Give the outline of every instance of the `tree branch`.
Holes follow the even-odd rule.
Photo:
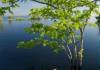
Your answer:
[[[65,40],[62,41],[66,44],[62,47],[68,55],[70,60],[72,59],[72,53],[68,45]],[[67,52],[68,50],[68,54]]]
[[[49,3],[44,2],[36,0],[31,0],[38,3],[47,5],[52,7],[56,9],[58,8],[53,5]]]

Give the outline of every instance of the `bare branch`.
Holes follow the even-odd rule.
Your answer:
[[[71,60],[72,58],[72,53],[68,45],[68,43],[67,45],[65,40],[62,41],[65,43],[65,46],[62,46],[62,47],[68,55],[68,57],[69,55]],[[68,54],[67,52],[68,50]]]

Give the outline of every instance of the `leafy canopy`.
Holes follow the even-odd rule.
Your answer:
[[[51,46],[49,47],[53,48],[54,52],[57,52],[62,49],[66,51],[66,47],[72,45],[74,45],[74,47],[79,47],[81,46],[77,46],[77,42],[80,41],[81,37],[81,31],[83,31],[86,25],[91,24],[88,21],[88,20],[91,16],[93,13],[97,13],[98,9],[97,11],[98,6],[97,6],[95,1],[89,0],[34,0],[32,1],[36,1],[43,4],[46,4],[46,6],[42,8],[34,8],[30,10],[31,21],[34,17],[35,16],[40,18],[49,19],[52,21],[53,21],[51,25],[47,25],[40,23],[39,23],[31,24],[33,25],[29,28],[24,29],[29,33],[35,35],[36,35],[34,39],[32,40],[33,42],[31,43],[31,47],[33,44],[33,46],[37,44],[42,44],[44,46]],[[20,43],[19,42],[19,46],[23,47],[23,45],[27,45],[28,42],[31,42],[31,41],[26,42]],[[33,43],[35,42],[40,42],[38,43]],[[79,32],[79,34],[76,33]],[[26,46],[29,47],[29,46],[30,45]]]
[[[13,13],[12,10],[14,8],[19,6],[18,3],[19,2],[26,1],[24,0],[0,0],[0,2],[2,5],[0,8],[0,15],[3,16],[7,11],[11,13]]]

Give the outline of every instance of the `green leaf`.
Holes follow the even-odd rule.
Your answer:
[[[18,43],[17,48],[33,48],[34,46],[34,40],[29,40],[31,41],[22,41]]]
[[[48,45],[48,40],[43,40],[43,45],[44,47]]]

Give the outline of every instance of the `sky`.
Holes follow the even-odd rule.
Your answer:
[[[19,3],[20,7],[13,9],[13,12],[15,16],[24,16],[28,15],[30,9],[33,8],[43,7],[45,5],[37,3],[32,1],[28,1],[26,2],[21,2]],[[6,13],[6,15],[9,15],[9,13]],[[1,6],[2,6],[1,2],[0,5]]]
[[[26,2],[19,2],[20,7],[19,7],[15,9],[13,9],[13,12],[15,16],[25,16],[29,14],[29,10],[32,8],[44,7],[43,6],[45,5],[37,3],[32,1],[28,1]],[[98,5],[100,5],[100,2],[98,2]],[[0,6],[4,6],[1,4],[0,2]],[[6,13],[6,15],[9,15],[9,13]]]

